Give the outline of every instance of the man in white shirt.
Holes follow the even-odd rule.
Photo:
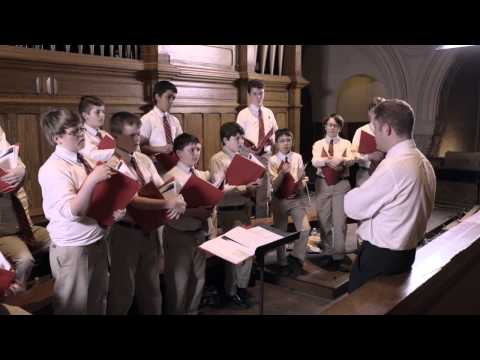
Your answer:
[[[369,123],[366,124],[357,129],[352,140],[352,146],[351,148],[352,154],[359,165],[356,175],[356,186],[361,186],[369,177],[373,172],[380,161],[384,158],[385,154],[378,150],[368,154],[363,154],[359,152],[360,142],[362,131],[374,137],[373,126],[372,122],[374,115],[373,111],[376,106],[385,100],[383,97],[375,97],[369,105],[368,108],[368,113]]]
[[[84,146],[84,130],[79,116],[65,109],[52,109],[42,116],[42,128],[47,139],[52,145],[56,145],[55,150],[39,170],[38,178],[42,191],[44,215],[50,221],[47,228],[51,236],[50,263],[55,282],[54,291],[54,310],[56,314],[105,314],[108,285],[108,272],[107,247],[104,239],[105,231],[94,219],[87,216],[93,191],[98,183],[109,178],[112,173],[106,164],[95,167],[79,154],[79,150]]]
[[[155,84],[153,94],[155,107],[141,118],[142,126],[140,131],[141,137],[141,151],[148,155],[153,156],[158,153],[169,154],[173,153],[173,142],[177,136],[183,133],[182,128],[178,119],[170,113],[171,108],[177,96],[177,89],[175,85],[168,81],[160,81]],[[155,164],[160,175],[162,176],[170,169],[165,169],[158,161],[154,160]]]
[[[274,135],[278,127],[275,117],[272,111],[263,105],[265,93],[263,81],[255,80],[248,81],[248,92],[249,106],[238,113],[237,122],[245,131],[245,138],[249,143],[253,144],[252,149],[266,168],[268,165],[268,160],[272,154],[272,146],[274,143]],[[263,218],[268,216],[267,208],[267,204],[270,199],[270,184],[268,172],[266,172],[261,185],[257,188],[256,195],[256,206],[255,213],[257,218]],[[262,140],[267,140],[261,145]]]
[[[361,221],[357,233],[363,242],[351,273],[349,287],[351,293],[370,279],[382,275],[392,275],[409,271],[414,261],[417,244],[424,238],[427,223],[434,205],[436,182],[435,174],[431,164],[417,148],[412,137],[414,122],[414,113],[409,104],[402,100],[392,99],[383,102],[375,107],[373,123],[378,150],[385,152],[386,156],[369,179],[361,186],[350,191],[345,197],[345,212],[349,217]]]
[[[26,173],[26,167],[20,158],[18,158],[16,167],[9,169],[3,169],[5,173],[0,180],[10,185],[10,190],[4,192],[0,192],[0,252],[4,254],[12,264],[16,271],[15,280],[6,293],[7,296],[21,292],[26,290],[26,285],[29,278],[35,262],[32,252],[36,255],[42,252],[48,252],[50,240],[49,234],[45,228],[33,225],[29,213],[28,197],[22,185],[25,179]],[[6,135],[0,126],[0,153],[7,151],[11,146],[7,140]]]
[[[113,140],[112,136],[107,132],[101,129],[104,125],[105,119],[105,104],[101,98],[94,96],[83,96],[80,101],[79,106],[79,112],[84,123],[85,133],[85,146],[79,151],[84,157],[97,161],[107,162],[112,156],[115,150],[113,149],[97,149],[100,143],[104,137],[108,137]]]

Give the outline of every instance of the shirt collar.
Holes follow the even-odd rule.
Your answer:
[[[228,155],[232,160],[233,158],[237,153],[235,153],[230,150],[225,146],[223,146],[223,152]]]
[[[340,141],[340,137],[337,135],[336,137],[332,138],[330,138],[327,134],[325,137],[326,142],[329,143],[330,143],[331,140],[333,140],[334,144],[338,143]]]
[[[154,112],[163,119],[164,116],[167,115],[167,120],[169,117],[169,113],[161,111],[157,106],[154,106]]]
[[[288,154],[285,155],[279,151],[277,154],[277,158],[278,157],[280,161],[285,161],[285,159],[289,159],[287,160],[291,163],[292,158],[292,154],[291,150]]]
[[[72,152],[64,147],[60,145],[56,145],[55,151],[54,153],[63,160],[75,163],[79,163],[77,155],[77,152]]]
[[[95,136],[97,135],[97,132],[100,132],[100,129],[96,129],[90,126],[85,123],[84,126],[85,129],[90,135]]]
[[[415,149],[416,145],[413,139],[408,139],[400,142],[393,146],[387,153],[385,157],[386,158],[392,157],[393,156],[397,156],[406,153],[410,152],[410,150]]]
[[[179,161],[178,161],[177,165],[179,169],[186,173],[186,174],[190,174],[192,168],[184,164],[183,162]]]
[[[258,107],[260,106],[253,105],[255,104],[251,104],[250,103],[249,108],[252,112],[253,113],[256,115],[258,115],[260,107],[261,108],[262,108],[262,106]]]

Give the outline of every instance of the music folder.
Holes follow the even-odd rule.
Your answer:
[[[105,135],[100,142],[97,147],[100,150],[110,149],[114,149],[116,147],[116,143],[114,139],[107,135]]]
[[[378,149],[377,148],[375,137],[368,133],[362,130],[361,132],[358,152],[362,154],[369,154],[374,152]]]
[[[203,180],[196,176],[192,175],[181,189],[180,194],[182,194],[186,203],[187,203],[187,208],[194,208],[203,206],[208,207],[213,207],[222,201],[224,196],[224,192],[220,190],[208,182]]]
[[[175,152],[172,152],[168,154],[160,153],[155,154],[155,156],[156,160],[160,163],[164,171],[168,171],[177,165],[179,159]]]
[[[266,170],[264,166],[257,161],[250,160],[238,154],[236,154],[233,159],[226,171],[225,178],[227,184],[235,186],[246,185],[264,176]]]

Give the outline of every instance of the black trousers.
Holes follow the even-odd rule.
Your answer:
[[[375,246],[364,240],[359,250],[359,254],[352,267],[348,290],[350,293],[357,289],[371,279],[383,275],[394,275],[406,272],[410,270],[415,258],[416,249],[406,250],[392,250]]]

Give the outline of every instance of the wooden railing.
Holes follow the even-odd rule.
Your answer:
[[[41,50],[56,51],[69,53],[73,53],[93,55],[102,56],[123,58],[140,60],[142,59],[141,46],[139,45],[16,45],[16,47],[29,48]]]

